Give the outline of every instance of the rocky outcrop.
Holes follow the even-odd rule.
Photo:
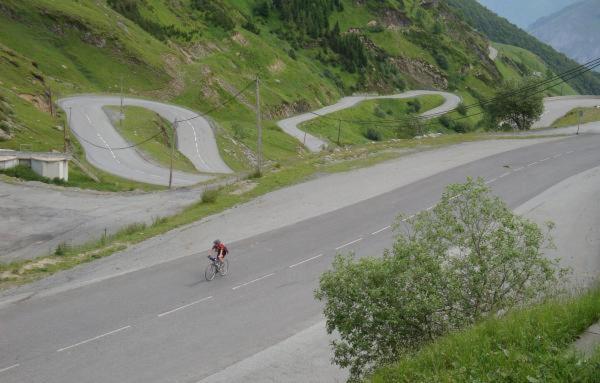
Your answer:
[[[439,89],[448,89],[448,81],[440,70],[435,66],[421,59],[414,59],[403,57],[396,57],[394,58],[390,58],[390,62],[398,68],[404,74],[412,78],[417,82],[426,85]]]
[[[270,119],[275,120],[289,117],[298,114],[308,112],[311,108],[310,103],[305,99],[302,99],[291,102],[284,102],[274,106],[269,107],[264,113],[264,117]]]

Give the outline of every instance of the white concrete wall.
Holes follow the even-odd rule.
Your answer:
[[[58,178],[63,180],[68,181],[68,161],[65,160],[61,161],[44,161],[32,159],[31,164],[32,169],[38,174],[44,177],[51,179]]]
[[[4,161],[0,161],[0,169],[4,170],[5,169],[9,169],[14,167],[18,165],[19,162],[17,158],[9,160]]]

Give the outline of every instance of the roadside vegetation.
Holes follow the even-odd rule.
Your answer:
[[[552,127],[556,128],[572,126],[576,126],[580,121],[581,124],[600,121],[600,107],[594,107],[590,108],[576,108],[570,111],[564,116],[560,118],[551,124]],[[584,114],[582,116],[580,119],[579,114],[580,112]],[[600,106],[600,99],[599,104]]]
[[[109,112],[114,125],[117,131],[131,144],[142,142],[150,137],[157,136],[153,139],[135,148],[142,153],[143,157],[168,168],[170,166],[171,154],[171,141],[173,137],[173,127],[171,122],[167,121],[156,113],[143,107],[131,106],[123,106],[124,119],[120,120],[119,116],[120,112],[120,107],[114,106],[105,107]],[[184,156],[181,152],[175,149],[173,159],[173,165],[174,169],[197,174],[197,170],[188,158]]]
[[[398,218],[397,233],[392,249],[384,251],[383,257],[366,257],[356,260],[353,255],[337,255],[332,269],[321,276],[316,298],[323,301],[327,332],[338,334],[332,343],[334,363],[350,371],[350,381],[360,381],[377,367],[395,362],[405,354],[418,349],[447,334],[462,330],[472,325],[558,292],[568,271],[560,268],[557,260],[550,260],[543,256],[543,249],[552,246],[549,231],[552,225],[542,229],[532,222],[515,214],[498,198],[493,196],[482,180],[469,180],[464,184],[449,185],[438,204],[430,211],[424,211],[409,219]]]
[[[426,345],[422,349],[405,353],[396,361],[387,366],[379,368],[367,381],[375,383],[483,382],[528,382],[532,383],[553,382],[568,382],[591,383],[598,382],[600,367],[600,347],[590,359],[584,359],[570,346],[585,329],[600,319],[600,289],[596,289],[576,297],[551,299],[546,302],[528,308],[515,310],[498,318],[487,319],[470,328],[443,337]]]
[[[338,144],[338,128],[339,130],[339,145],[353,145],[366,143],[372,141],[383,141],[393,139],[401,139],[412,138],[418,135],[422,135],[425,129],[413,124],[409,124],[408,120],[443,104],[444,98],[438,95],[428,95],[415,98],[403,99],[380,99],[363,101],[354,107],[319,117],[300,125],[300,129],[304,130],[333,144]],[[390,123],[389,120],[402,120],[404,122]]]

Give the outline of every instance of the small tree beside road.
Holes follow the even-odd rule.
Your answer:
[[[334,362],[344,368],[350,368],[350,381],[360,381],[373,366],[393,362],[403,353],[414,349],[452,330],[463,328],[487,316],[498,315],[511,308],[542,296],[560,279],[565,271],[558,268],[557,263],[542,256],[542,249],[551,243],[549,236],[534,223],[514,214],[500,199],[491,195],[483,180],[469,180],[464,184],[449,185],[435,209],[417,214],[398,235],[391,250],[386,250],[382,258],[369,257],[356,260],[351,256],[339,255],[334,262],[333,269],[322,274],[316,298],[325,302],[324,312],[329,333],[335,332],[340,336],[333,342]]]
[[[488,117],[496,126],[503,125],[508,125],[514,129],[523,130],[528,130],[540,117],[543,112],[543,93],[531,94],[536,92],[534,80],[527,80],[522,82],[509,81],[505,83],[497,93],[491,103],[486,106],[485,110]],[[526,88],[531,90],[527,91],[522,91]]]

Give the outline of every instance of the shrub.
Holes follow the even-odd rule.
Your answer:
[[[260,29],[250,20],[248,20],[241,26],[245,29],[257,35],[261,34],[260,33]]]
[[[62,242],[60,243],[59,243],[54,252],[54,255],[58,256],[62,256],[66,255],[70,247],[67,242]]]
[[[467,114],[467,109],[466,105],[463,102],[459,103],[459,104],[456,109],[458,113],[462,115],[462,116],[466,116]]]
[[[147,225],[144,223],[133,223],[126,226],[120,230],[117,234],[118,235],[130,235],[141,232],[147,228]]]
[[[381,133],[375,128],[369,127],[364,134],[364,137],[372,141],[380,141],[382,138]]]
[[[407,102],[408,108],[409,113],[417,113],[421,110],[422,106],[420,101],[417,97],[417,99],[414,99],[410,100]]]
[[[458,330],[486,318],[494,316],[511,308],[541,297],[560,282],[566,271],[558,268],[558,260],[549,260],[542,254],[542,247],[551,244],[549,236],[534,223],[514,214],[500,199],[494,197],[481,179],[476,181],[469,179],[466,184],[449,185],[434,210],[422,212],[408,222],[408,227],[396,237],[392,250],[386,250],[381,258],[367,257],[356,260],[351,256],[337,255],[331,270],[322,275],[315,296],[325,303],[324,312],[328,334],[335,332],[339,335],[332,343],[334,351],[333,361],[343,368],[350,368],[351,381],[358,381],[376,365],[391,363],[401,355],[453,330]]]
[[[216,202],[217,199],[220,192],[220,190],[218,189],[206,189],[203,193],[201,199],[202,203],[212,203]]]
[[[232,126],[233,134],[236,139],[241,140],[242,140],[248,137],[248,133],[244,127],[240,124],[235,122]]]

